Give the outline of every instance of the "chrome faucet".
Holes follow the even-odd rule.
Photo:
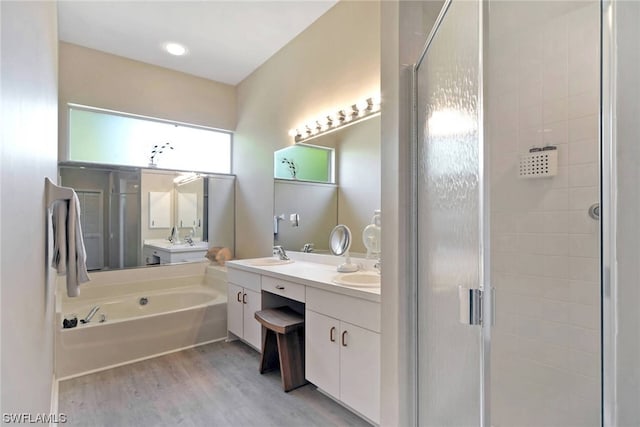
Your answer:
[[[287,260],[291,259],[287,256],[285,249],[282,246],[278,245],[273,247],[273,251],[274,255],[278,255],[280,260]]]
[[[302,249],[303,252],[305,253],[309,253],[313,252],[314,248],[314,244],[312,243],[305,243]]]
[[[375,263],[373,267],[376,271],[377,269],[378,274],[381,274],[381,261],[379,258],[376,263]]]
[[[100,306],[93,306],[85,318],[80,320],[81,323],[84,324],[89,323],[90,321],[94,316],[97,312],[99,310]]]
[[[178,231],[177,227],[173,226],[171,229],[171,232],[169,238],[168,236],[168,240],[172,243],[179,243]]]

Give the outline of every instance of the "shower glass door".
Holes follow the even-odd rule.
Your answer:
[[[418,315],[418,424],[426,426],[476,426],[482,424],[483,348],[482,327],[460,323],[459,288],[480,288],[482,280],[481,173],[481,123],[480,36],[480,2],[454,1],[446,5],[428,41],[423,55],[416,65],[417,151],[417,245]]]
[[[598,1],[478,1],[454,0],[446,2],[415,69],[417,281],[418,423],[425,426],[515,426],[530,427],[599,426],[601,417],[600,223],[595,210],[600,198],[599,132],[600,84],[600,5]],[[459,318],[470,313],[470,305],[461,304],[459,289],[482,289],[483,326],[460,323]],[[527,168],[535,159],[547,159],[538,169]]]

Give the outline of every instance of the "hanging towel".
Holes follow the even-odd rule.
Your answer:
[[[67,293],[69,297],[75,297],[79,295],[79,285],[90,280],[88,274],[86,266],[86,252],[83,240],[80,218],[80,207],[78,197],[74,191],[73,196],[71,200],[59,200],[54,203],[52,216],[54,248],[52,262],[52,267],[57,269],[58,275],[66,275],[67,289]]]

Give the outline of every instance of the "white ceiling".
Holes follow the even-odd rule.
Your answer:
[[[334,5],[338,0],[256,1],[220,1],[214,0],[184,1],[125,1],[119,0],[105,1],[63,0],[58,2],[59,12],[59,36],[60,40],[232,85],[236,85]],[[170,41],[181,43],[187,47],[189,53],[181,58],[170,55],[162,49],[163,44]]]

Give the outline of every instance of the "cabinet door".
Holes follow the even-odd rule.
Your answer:
[[[330,317],[309,310],[305,310],[305,378],[327,393],[338,399],[340,398],[340,393],[339,340],[340,338],[339,321]]]
[[[242,299],[244,291],[242,287],[229,283],[228,284],[228,294],[227,315],[228,317],[227,321],[228,331],[241,338],[243,338],[243,306]]]
[[[380,335],[376,333],[345,322],[341,322],[340,347],[340,399],[346,404],[376,423],[379,423],[380,403]]]
[[[148,207],[149,211],[149,219],[148,228],[171,228],[171,192],[149,192],[149,203]]]
[[[195,193],[178,193],[178,223],[179,227],[191,228],[197,225],[198,207],[198,195]]]
[[[261,310],[261,293],[246,289],[244,289],[243,304],[244,308],[243,315],[244,322],[243,329],[243,335],[245,341],[259,350],[261,349],[262,341],[262,326],[254,317],[255,312]]]

